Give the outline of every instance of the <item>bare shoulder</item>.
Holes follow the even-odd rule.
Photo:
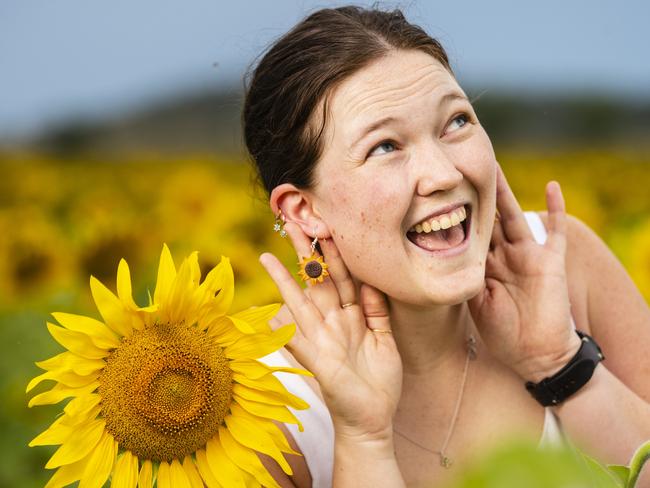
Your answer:
[[[609,370],[641,397],[650,403],[650,384],[647,380],[650,375],[650,356],[646,353],[650,342],[650,308],[638,289],[619,260],[600,237],[586,224],[574,216],[568,214],[567,237],[567,274],[570,285],[576,288],[571,294],[584,296],[585,318],[589,332],[601,346],[606,358],[605,364]],[[547,225],[547,212],[538,212],[543,222]]]

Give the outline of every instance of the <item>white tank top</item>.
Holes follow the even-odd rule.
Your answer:
[[[286,425],[303,454],[311,475],[313,488],[322,488],[331,487],[332,481],[334,442],[334,430],[329,412],[321,399],[304,380],[300,375],[278,372],[274,373],[289,391],[306,401],[311,407],[306,410],[291,410],[305,427],[301,433],[296,425],[290,424]],[[542,446],[562,443],[564,439],[559,421],[550,408],[546,408],[542,435],[538,445]],[[547,232],[537,212],[530,211],[524,213],[534,237],[539,244],[543,244],[546,240]],[[278,366],[291,366],[283,355],[277,351],[262,358],[261,361],[269,365]],[[575,322],[571,319],[575,329]]]

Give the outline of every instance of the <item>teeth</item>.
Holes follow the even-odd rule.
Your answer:
[[[453,226],[458,225],[466,219],[466,209],[463,207],[442,216],[439,216],[420,223],[411,228],[409,232],[423,233],[422,232],[428,233],[432,231],[437,231],[441,229],[447,229]]]

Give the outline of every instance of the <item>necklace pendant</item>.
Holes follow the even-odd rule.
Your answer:
[[[477,342],[474,336],[470,336],[467,341],[468,355],[470,360],[475,360],[477,356]]]
[[[442,467],[446,468],[450,468],[453,463],[452,464],[452,460],[443,454],[440,454],[440,463]]]

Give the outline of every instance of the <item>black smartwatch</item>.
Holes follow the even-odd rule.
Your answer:
[[[551,377],[546,377],[538,383],[526,382],[525,387],[537,401],[544,407],[558,405],[577,391],[587,383],[592,376],[597,364],[605,358],[598,344],[588,335],[580,331],[575,330],[582,342],[578,351],[572,359],[559,371]]]

